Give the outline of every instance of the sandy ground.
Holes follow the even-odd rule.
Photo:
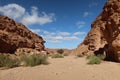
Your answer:
[[[119,63],[107,62],[103,62],[99,65],[90,65],[86,64],[87,62],[85,58],[84,57],[82,58],[75,58],[75,56],[68,56],[64,58],[50,59],[49,60],[50,64],[48,65],[42,65],[34,67],[19,67],[11,69],[5,70],[0,70],[0,80],[120,80],[120,65]]]

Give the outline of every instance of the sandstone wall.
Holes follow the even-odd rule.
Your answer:
[[[120,61],[120,0],[108,0],[105,5],[103,9],[103,12],[97,17],[93,23],[92,23],[90,32],[87,35],[85,39],[73,52],[74,53],[81,53],[86,55],[87,54],[93,53],[99,49],[102,48],[104,48],[105,44],[109,45],[108,46],[108,48],[106,52],[106,60],[119,61]]]
[[[17,50],[15,49],[22,48],[30,48],[35,49],[39,51],[44,50],[44,42],[45,42],[42,38],[42,37],[32,32],[26,27],[22,24],[20,23],[18,23],[11,19],[6,16],[0,16],[0,52],[5,53],[13,53]]]

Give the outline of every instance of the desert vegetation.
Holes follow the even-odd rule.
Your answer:
[[[68,53],[64,53],[64,50],[62,49],[58,49],[56,54],[52,54],[51,57],[54,58],[64,58],[64,56],[68,56],[69,54]]]
[[[103,61],[101,60],[104,60],[105,56],[100,54],[99,55],[95,55],[94,54],[87,56],[88,62],[87,64],[99,64]]]
[[[64,52],[64,50],[63,49],[59,49],[56,51],[60,54],[63,54]]]
[[[69,54],[67,53],[63,53],[64,56],[69,56]]]
[[[28,55],[24,54],[20,55],[19,59],[18,57],[13,57],[2,54],[0,54],[0,67],[9,68],[11,68],[21,66],[32,66],[30,67],[42,64],[46,64],[44,65],[48,64],[47,57],[46,55],[42,55],[38,54]]]
[[[29,55],[23,54],[20,59],[21,62],[23,66],[32,66],[30,67],[42,64],[46,64],[44,65],[48,64],[47,60],[47,56],[45,55],[41,55],[37,54]]]
[[[54,54],[50,57],[55,58],[64,58],[64,55],[62,54],[56,53],[58,54]]]
[[[0,54],[0,67],[11,68],[19,66],[20,62],[19,59],[15,58],[11,58],[10,56],[5,56],[7,55]]]
[[[77,54],[76,57],[83,57],[83,54]]]

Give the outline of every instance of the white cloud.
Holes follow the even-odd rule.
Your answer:
[[[65,36],[67,37],[61,36],[54,36],[46,35],[41,36],[44,38],[46,42],[58,43],[64,41],[64,40],[68,41],[73,40],[81,40],[76,36]]]
[[[97,6],[99,4],[97,2],[93,2],[88,5],[89,8]]]
[[[89,12],[84,12],[83,15],[85,17],[87,17],[89,14]]]
[[[49,40],[46,42],[55,43],[61,43],[61,41],[55,40]]]
[[[41,30],[43,39],[47,42],[55,43],[59,43],[63,41],[71,41],[74,40],[74,41],[78,40],[76,41],[81,40],[78,36],[77,38],[77,35],[81,34],[85,34],[82,32],[81,33],[79,32],[80,33],[76,32],[72,34],[71,34],[68,32],[63,32],[61,31],[57,32],[59,31],[53,32],[49,32],[45,30]]]
[[[56,40],[60,40],[58,41],[63,40],[63,37],[62,36],[58,36],[54,37],[55,39]]]
[[[38,24],[43,25],[44,24],[53,22],[55,20],[54,15],[53,13],[49,14],[47,14],[44,12],[41,13],[41,16],[38,16],[38,12],[33,12],[34,11],[36,10],[32,10],[32,13],[31,15],[27,13],[22,19],[22,23],[28,25]],[[34,8],[33,7],[33,9],[34,9]]]
[[[58,43],[56,42],[69,41],[75,40],[74,41],[78,40],[76,41],[81,40],[79,37],[76,36],[81,35],[86,33],[83,32],[76,32],[72,34],[68,33],[70,32],[58,32],[60,33],[56,32],[52,33],[47,31],[43,31],[43,37],[47,42]],[[60,34],[62,33],[62,35]]]
[[[84,21],[80,21],[75,24],[79,27],[77,28],[83,28],[81,27],[85,26],[86,23]]]
[[[86,32],[75,32],[73,35],[75,36],[82,35],[86,34]]]
[[[64,36],[69,36],[71,34],[68,32],[60,32],[57,34]]]
[[[44,34],[49,34],[51,33],[47,31],[43,31]]]
[[[16,4],[7,4],[9,5],[1,6],[0,7],[0,13],[4,15],[8,16],[14,19],[20,18],[21,16],[25,14],[25,8]]]
[[[30,29],[32,32],[37,33],[41,32],[41,30],[39,29]]]
[[[52,36],[57,34],[53,32],[43,31],[43,34]]]
[[[63,39],[63,37],[61,36],[56,36],[46,35],[41,36],[44,38],[46,42],[57,43],[61,42]]]
[[[39,13],[38,8],[34,6],[32,7],[31,8],[31,12],[27,12],[25,8],[17,4],[7,4],[9,5],[1,6],[0,7],[0,14],[2,14],[12,18],[19,21],[20,22],[28,26],[28,25],[32,25],[36,24],[43,25],[44,24],[53,22],[55,19],[55,14],[53,13],[46,14],[45,12]]]
[[[45,30],[42,30],[42,34],[44,34],[42,36],[43,38],[46,42],[57,43],[61,42],[63,38],[63,37],[59,35],[58,36],[56,32],[49,32]]]
[[[83,17],[87,17],[92,15],[92,13],[90,12],[84,12],[83,15]]]
[[[81,40],[76,36],[67,36],[69,37],[64,37],[64,40]]]

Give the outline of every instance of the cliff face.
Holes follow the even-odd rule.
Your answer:
[[[105,52],[106,56],[106,60],[108,60],[119,61],[120,63],[120,0],[108,0],[108,2],[106,2],[105,7],[104,5],[103,11],[96,19],[93,23],[92,23],[90,32],[87,35],[85,39],[74,51],[76,53],[78,52],[84,54],[88,54],[96,51],[100,49],[100,47],[101,49],[102,47]],[[107,46],[107,47],[104,46],[108,45]],[[102,54],[101,52],[100,54]]]
[[[45,41],[41,38],[43,37],[39,36],[36,34],[32,32],[23,25],[20,23],[18,23],[11,19],[5,16],[0,16],[0,52],[5,53],[13,53],[17,50],[15,49],[22,48],[30,48],[35,49],[39,51],[44,50],[44,43]]]

